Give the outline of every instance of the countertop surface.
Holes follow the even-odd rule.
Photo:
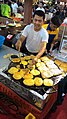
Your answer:
[[[8,65],[10,62],[9,56],[8,58],[4,58],[5,55],[8,55],[15,54],[13,55],[18,54],[20,53],[16,50],[11,48],[4,45],[3,45],[1,49],[0,50],[0,69],[4,68],[4,67],[8,66]]]

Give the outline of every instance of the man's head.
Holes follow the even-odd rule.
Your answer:
[[[52,30],[56,30],[62,23],[62,22],[59,16],[55,15],[57,16],[53,16],[50,21],[50,26]]]
[[[39,30],[40,30],[43,24],[45,17],[45,15],[43,11],[41,10],[36,10],[34,13],[33,17],[34,29],[38,31]]]
[[[42,8],[43,6],[43,2],[39,2],[38,7]]]

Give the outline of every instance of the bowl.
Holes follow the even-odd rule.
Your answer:
[[[1,48],[5,40],[5,37],[1,35],[0,36],[0,48]]]
[[[17,25],[14,23],[9,23],[8,26],[11,27],[15,27]]]

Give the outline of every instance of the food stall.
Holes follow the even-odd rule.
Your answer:
[[[52,107],[55,102],[56,102],[58,94],[58,85],[61,80],[65,77],[67,72],[66,69],[66,61],[64,64],[65,64],[64,66],[65,68],[63,69],[63,62],[61,62],[61,65],[57,66],[59,61],[56,60],[56,57],[51,60],[50,59],[49,57],[45,56],[38,60],[37,65],[35,66],[33,66],[33,70],[31,72],[30,65],[31,61],[34,56],[28,56],[27,58],[26,54],[21,53],[21,57],[20,54],[20,53],[14,49],[11,48],[4,45],[3,45],[1,49],[0,50],[0,95],[1,93],[0,98],[1,100],[2,98],[1,102],[2,101],[5,99],[6,95],[8,97],[8,100],[7,99],[6,97],[6,101],[8,103],[1,103],[1,107],[2,105],[6,111],[7,112],[11,113],[11,114],[19,119],[27,115],[30,111],[37,119],[41,119],[45,118],[45,117]],[[28,75],[30,79],[31,74],[33,74],[35,79],[36,77],[41,80],[42,83],[39,86],[39,83],[34,82],[32,78],[32,81],[29,83],[24,81],[24,75],[28,74],[27,75],[28,78]],[[46,83],[44,79],[50,80],[51,82],[47,83],[52,85],[45,85]],[[25,74],[23,75],[22,71],[25,71]],[[12,26],[11,29],[13,28],[13,30],[15,26]],[[13,75],[14,71],[16,74],[17,75]],[[8,42],[10,42],[10,40],[8,37]],[[33,82],[32,86],[31,87],[31,82]],[[19,73],[18,75],[19,71],[21,71],[20,74]],[[3,100],[3,94],[4,96],[5,94],[4,98]],[[34,75],[34,71],[35,73],[36,75]],[[19,81],[19,77],[21,77],[20,79]],[[17,73],[15,72],[16,70],[17,72]],[[9,101],[8,101],[9,99],[11,100]],[[14,59],[17,58],[19,59]],[[28,80],[30,81],[29,78]],[[11,104],[10,106],[8,105]],[[54,54],[56,54],[55,52]],[[61,70],[62,68],[63,70]],[[14,69],[11,69],[12,68]]]
[[[53,105],[57,99],[57,96],[58,84],[61,79],[65,77],[62,76],[62,72],[53,61],[48,58],[47,56],[43,57],[40,59],[38,61],[36,68],[34,67],[36,66],[32,67],[37,70],[37,68],[40,71],[41,68],[46,68],[48,70],[46,66],[44,65],[46,60],[44,59],[48,59],[48,61],[47,66],[50,66],[50,68],[52,64],[55,69],[56,67],[56,72],[53,72],[54,73],[49,76],[48,73],[46,74],[44,69],[43,78],[40,72],[36,77],[36,75],[34,75],[35,79],[37,77],[44,79],[43,80],[45,79],[45,75],[49,80],[51,79],[53,83],[51,86],[43,85],[45,84],[45,80],[44,83],[44,84],[39,85],[39,82],[36,86],[34,83],[31,87],[29,83],[29,85],[25,85],[27,84],[25,83],[23,83],[24,77],[20,79],[23,79],[19,81],[17,76],[16,79],[13,79],[16,77],[12,77],[12,74],[9,73],[16,70],[14,68],[11,72],[10,68],[13,67],[19,69],[19,65],[20,65],[20,68],[25,70],[27,74],[27,78],[29,73],[31,72],[33,75],[33,71],[35,72],[35,70],[32,71],[29,72],[29,63],[31,63],[31,59],[35,56],[26,56],[25,54],[21,53],[21,62],[20,64],[15,63],[17,62],[17,58],[15,61],[15,57],[18,56],[19,56],[19,52],[15,50],[4,45],[3,46],[0,50],[0,82],[0,89],[1,97],[3,92],[5,94],[14,101],[15,106],[17,106],[17,112],[16,110],[12,110],[13,108],[14,107],[8,108],[7,109],[7,105],[9,105],[9,103],[5,104],[4,107],[6,111],[7,111],[19,119],[24,116],[26,116],[30,111],[37,119],[41,119],[45,118],[45,117],[50,110]],[[42,67],[39,67],[40,64]],[[28,63],[28,64],[25,63],[29,62]],[[14,62],[11,61],[13,60]],[[30,78],[31,74],[29,77]],[[12,55],[13,57],[11,57]],[[28,65],[28,69],[27,67]],[[53,68],[52,72],[53,70],[54,70]],[[59,75],[58,73],[59,71]],[[26,83],[28,84],[28,82]],[[14,61],[13,59],[14,58]],[[37,86],[38,85],[40,86]]]

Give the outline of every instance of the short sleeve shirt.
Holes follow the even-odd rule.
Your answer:
[[[24,30],[23,29],[22,35],[26,37],[26,47],[29,52],[35,53],[39,52],[39,51],[41,48],[41,43],[43,42],[47,42],[48,44],[48,32],[45,30],[47,29],[41,28],[41,30],[37,32],[35,31],[34,30],[34,25],[32,24],[29,25],[27,25]]]

